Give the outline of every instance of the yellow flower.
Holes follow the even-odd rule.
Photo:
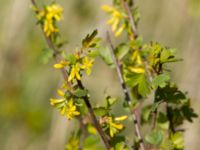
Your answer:
[[[68,101],[66,107],[66,117],[70,120],[76,116],[80,115],[80,112],[78,112],[76,106],[74,104],[72,99]]]
[[[116,117],[115,120],[116,121],[122,121],[127,119],[129,117],[125,115],[125,116]]]
[[[66,115],[67,119],[69,119],[69,120],[75,117],[76,116],[80,115],[80,111],[79,113],[77,110],[76,104],[75,106],[72,99],[71,98],[68,102],[65,98],[60,98],[62,99],[50,99],[50,103],[51,105],[56,107],[59,111],[61,115]],[[57,91],[62,95],[65,93],[61,93],[61,91]]]
[[[59,69],[61,69],[65,67],[69,64],[67,61],[62,60],[62,61],[59,62],[61,63],[54,64],[54,68]]]
[[[91,73],[91,68],[93,64],[94,60],[95,59],[91,59],[89,60],[87,56],[85,58],[84,56],[83,62],[83,66],[82,64],[81,68],[86,70],[87,75],[90,75]]]
[[[123,15],[119,12],[121,11],[119,11],[115,8],[107,5],[103,5],[102,7],[102,11],[103,10],[108,13],[111,14],[111,17],[107,22],[110,26],[111,24],[112,30],[115,34],[116,37],[118,37],[124,30],[126,26],[124,23],[120,26],[120,23],[123,18]]]
[[[81,79],[80,72],[80,66],[77,62],[76,65],[73,65],[71,70],[70,73],[69,78],[68,76],[68,81],[70,81],[74,79],[75,78],[79,80]]]
[[[62,17],[62,14],[63,10],[60,6],[55,4],[51,4],[50,6],[46,6],[46,8],[45,9],[38,12],[37,15],[38,20],[44,21],[43,22],[43,29],[47,37],[51,36],[52,34],[57,32],[59,31],[57,27],[55,25],[56,22],[54,21],[60,21]]]
[[[141,65],[142,63],[141,57],[139,51],[140,50],[135,50],[132,55],[133,62],[134,61],[135,61],[137,65]]]
[[[113,11],[113,7],[106,5],[104,5],[101,7],[103,11],[104,10],[106,12],[112,12]]]
[[[121,35],[124,30],[126,26],[124,23],[115,33],[116,38],[117,37]]]
[[[58,95],[62,96],[63,98],[65,94],[62,90],[58,89],[57,91]]]
[[[59,99],[55,99],[51,98],[50,100],[50,104],[53,106],[55,106],[64,102],[65,102],[65,99],[63,98]]]
[[[124,128],[124,125],[120,123],[118,123],[118,121],[122,121],[128,118],[127,116],[122,116],[120,117],[115,118],[111,117],[108,117],[107,119],[107,123],[109,127],[109,133],[111,137],[115,137],[113,136],[118,133],[118,132]]]
[[[59,31],[58,28],[55,27],[53,23],[53,20],[46,20],[44,21],[44,25],[43,29],[46,34],[47,38],[48,37],[53,33],[55,33]]]
[[[60,21],[62,17],[63,8],[60,6],[55,4],[51,4],[51,5],[46,7],[47,12],[46,19],[49,20],[55,19],[56,21]]]
[[[146,70],[142,67],[129,67],[129,68],[132,72],[140,74],[140,73],[144,73],[145,71]]]

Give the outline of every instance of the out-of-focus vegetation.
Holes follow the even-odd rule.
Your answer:
[[[71,127],[67,120],[60,117],[58,113],[54,112],[49,103],[49,98],[54,95],[60,80],[60,74],[52,68],[53,62],[46,64],[42,63],[42,50],[45,46],[45,42],[41,35],[40,28],[34,24],[36,21],[30,8],[30,2],[26,0],[9,0],[5,1],[0,1],[0,15],[1,19],[0,30],[0,96],[1,103],[0,108],[0,149],[5,150],[23,150],[63,149]],[[200,25],[200,0],[176,0],[170,1],[150,0],[146,1],[142,0],[136,2],[141,13],[141,20],[139,26],[139,32],[143,35],[145,41],[153,40],[160,41],[165,45],[178,48],[179,55],[184,58],[185,61],[173,66],[173,72],[174,80],[177,81],[183,90],[188,90],[190,97],[192,97],[192,104],[199,115],[200,113],[199,105],[198,101],[200,97],[200,81],[199,77],[200,73],[199,61],[200,55]],[[99,1],[95,0],[75,0],[61,1],[60,2],[64,8],[64,20],[60,26],[65,39],[71,43],[65,46],[66,50],[72,51],[77,45],[83,36],[89,31],[98,28],[102,37],[107,29],[105,22],[106,16],[101,12],[100,8],[101,4],[109,3],[105,0]],[[113,89],[109,92],[116,96],[122,96],[121,89],[115,87],[120,87],[114,72],[111,72],[100,60],[95,63],[95,67],[92,76],[89,80],[85,78],[85,84],[90,90],[94,99],[101,102],[106,89]],[[199,119],[196,119],[194,124],[186,125],[187,131],[185,135],[186,143],[186,149],[197,150],[200,136],[200,124]],[[37,1],[41,3],[48,3],[48,1]],[[94,86],[98,80],[98,87]]]

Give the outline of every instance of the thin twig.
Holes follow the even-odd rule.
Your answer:
[[[110,146],[109,141],[102,129],[102,128],[99,123],[95,115],[91,105],[89,101],[89,97],[88,96],[84,96],[83,98],[85,103],[87,107],[91,118],[94,125],[99,133],[99,134],[105,145],[107,150],[110,150]],[[84,87],[81,81],[79,80],[77,80],[78,86],[82,89],[84,89]]]
[[[135,40],[138,36],[138,35],[135,22],[131,12],[130,8],[128,4],[125,0],[121,0],[123,6],[126,11],[126,12],[128,16],[129,21],[131,26],[131,29],[133,33],[133,37]],[[134,0],[133,3],[134,5]]]
[[[84,96],[83,98],[85,103],[87,107],[93,123],[99,134],[101,138],[105,145],[106,149],[106,150],[110,150],[111,149],[110,146],[109,141],[106,136],[104,132],[95,115],[89,100],[89,97],[88,96]],[[56,62],[60,62],[59,54],[58,51],[53,43],[51,39],[46,36],[43,30],[42,29],[43,33],[43,34],[47,43],[50,49],[54,50],[54,57],[56,61]],[[65,80],[69,87],[70,86],[71,88],[71,84],[68,80],[68,75],[64,68],[62,69],[61,70],[61,71]],[[77,80],[78,86],[83,89],[84,89],[84,87],[81,81]],[[37,7],[35,0],[31,0],[32,4],[36,7]]]
[[[145,148],[144,144],[143,139],[140,132],[139,123],[137,114],[136,109],[134,110],[131,109],[132,103],[131,96],[127,87],[125,83],[121,69],[121,66],[115,55],[114,51],[114,47],[111,40],[109,33],[107,31],[107,38],[110,45],[111,50],[113,59],[114,60],[117,72],[122,88],[125,95],[125,99],[128,103],[133,119],[136,133],[137,138],[138,137],[141,150],[145,150]]]

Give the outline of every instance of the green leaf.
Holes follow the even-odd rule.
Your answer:
[[[72,54],[67,55],[66,57],[70,64],[75,64],[76,62],[76,57]]]
[[[82,116],[83,115],[84,115],[88,113],[88,110],[84,102],[81,98],[77,98],[76,101],[76,106],[78,106],[78,109]]]
[[[114,63],[113,60],[112,55],[108,47],[101,47],[100,49],[99,47],[99,52],[100,56],[104,61],[105,63],[111,67],[114,67]]]
[[[143,73],[132,73],[128,75],[127,78],[127,84],[132,87],[136,87],[137,85],[138,92],[141,96],[146,97],[150,92],[150,84],[145,74]]]
[[[75,92],[74,95],[80,98],[81,98],[87,95],[88,93],[88,91],[83,89],[78,88]]]
[[[104,146],[103,148],[102,145],[98,144],[100,143],[100,139],[96,136],[92,135],[93,136],[88,136],[85,140],[83,144],[83,149],[86,150],[104,150]]]
[[[97,108],[93,108],[95,115],[99,116],[103,116],[107,114],[107,113],[111,110],[104,107],[95,107]]]
[[[151,105],[149,105],[145,106],[142,110],[142,123],[145,123],[149,121],[151,114],[152,110],[151,112]]]
[[[194,121],[193,120],[193,118],[197,118],[198,116],[194,111],[194,109],[189,106],[191,105],[184,105],[181,109],[182,112],[185,118],[186,119],[190,122]]]
[[[41,59],[44,64],[48,63],[51,58],[52,58],[54,53],[52,49],[48,48],[44,48],[42,51],[41,55]]]
[[[157,126],[158,126],[163,129],[166,130],[169,128],[169,122],[167,117],[164,113],[160,112],[158,115],[157,122]]]
[[[163,52],[162,50],[160,57],[160,61],[161,63],[174,62],[178,61],[180,60],[176,59],[175,55],[176,49],[167,48],[163,48]]]
[[[115,147],[117,144],[118,143],[124,142],[125,140],[125,136],[121,136],[117,135],[113,137],[110,142],[112,147]]]
[[[117,143],[114,150],[128,150],[128,148],[126,148],[126,146],[124,142],[119,142],[121,143]]]
[[[180,100],[185,100],[186,98],[186,97],[185,93],[184,93],[177,88],[176,85],[172,84],[169,84],[163,88],[158,88],[156,91],[155,96],[155,100],[156,102],[159,101],[163,100],[171,103],[178,104],[182,101]]]
[[[151,144],[157,146],[161,144],[163,139],[163,135],[162,132],[158,131],[152,131],[152,132],[148,134],[145,138],[146,141]]]
[[[131,87],[135,87],[136,86],[140,83],[141,77],[143,74],[139,74],[133,73],[135,74],[128,74],[127,77],[127,82],[126,80],[127,85]]]
[[[156,76],[153,80],[153,84],[152,82],[154,89],[155,87],[155,89],[159,87],[163,88],[169,83],[166,83],[170,80],[170,76],[167,74],[163,74]]]
[[[90,51],[88,51],[88,56],[92,57],[93,58],[97,57],[98,55],[99,57],[99,52],[96,48],[95,50],[93,49]]]
[[[115,51],[116,51],[116,55],[119,60],[123,59],[124,56],[128,53],[130,49],[129,45],[128,45],[124,43],[121,44],[117,47]]]
[[[95,29],[92,33],[87,35],[82,41],[82,46],[86,48],[89,47],[94,47],[94,44],[96,43],[92,43],[92,42],[97,34],[99,32],[96,30]]]
[[[106,96],[106,108],[109,108],[114,105],[117,101],[117,99],[110,96]]]
[[[140,94],[144,97],[146,97],[150,92],[150,86],[148,81],[145,76],[144,74],[143,79],[142,77],[138,86],[138,90],[139,94]]]

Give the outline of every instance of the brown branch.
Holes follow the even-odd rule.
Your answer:
[[[89,101],[89,97],[88,96],[84,96],[83,98],[85,103],[87,107],[91,118],[93,123],[102,139],[105,145],[107,150],[110,150],[110,146],[109,141],[102,129],[102,128],[99,123],[95,115],[91,105]],[[82,89],[84,89],[84,87],[81,81],[79,80],[77,80],[78,86]]]
[[[121,0],[121,2],[128,16],[128,19],[130,23],[131,29],[133,34],[133,38],[135,39],[139,36],[138,35],[135,22],[133,17],[129,6],[127,2],[125,1],[127,0]],[[132,4],[134,7],[134,0]]]
[[[106,136],[104,132],[95,115],[89,100],[89,97],[88,96],[84,96],[83,98],[85,103],[87,107],[93,123],[99,134],[101,138],[105,145],[106,149],[106,150],[110,150],[111,149],[110,146],[109,141]],[[44,31],[42,29],[43,33],[43,34],[47,43],[49,48],[51,48],[54,52],[54,57],[57,63],[60,62],[59,53],[57,49],[50,38],[46,36]],[[71,82],[68,81],[68,75],[65,69],[63,68],[62,67],[61,71],[65,80],[67,84],[67,85],[71,87]],[[84,89],[84,87],[81,81],[77,80],[78,86],[83,89]],[[37,7],[35,0],[31,0],[32,4],[36,7]]]
[[[125,100],[127,101],[132,115],[135,128],[136,136],[138,137],[141,150],[145,150],[145,148],[142,136],[141,136],[139,124],[139,120],[137,112],[137,109],[133,110],[132,111],[131,105],[132,107],[132,101],[131,96],[127,87],[124,80],[122,71],[121,70],[121,66],[115,55],[114,51],[114,47],[111,40],[109,33],[107,31],[107,38],[110,45],[112,56],[113,59],[116,67],[117,72],[122,88],[125,95]]]

